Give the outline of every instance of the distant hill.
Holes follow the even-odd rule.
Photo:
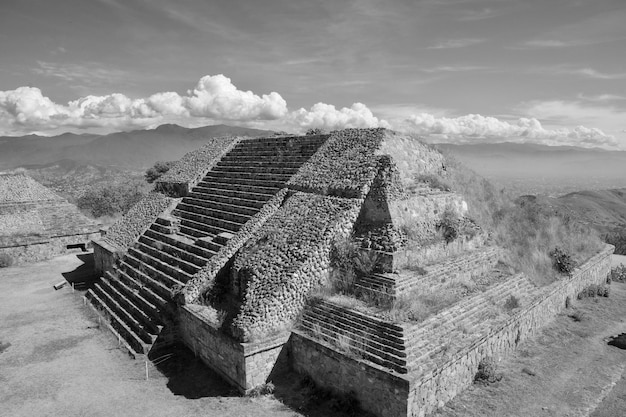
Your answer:
[[[567,146],[550,146],[531,144],[499,143],[497,144],[473,144],[469,145],[437,144],[436,146],[443,151],[450,154],[480,174],[506,188],[510,189],[514,195],[530,194],[559,195],[578,190],[599,190],[626,187],[626,151],[609,151],[596,148],[590,149]]]
[[[102,135],[94,135],[90,134],[80,135],[68,133],[53,137],[44,137],[33,135],[18,137],[0,137],[0,171],[13,169],[18,167],[61,163],[65,165],[69,163],[137,170],[143,170],[151,166],[158,160],[177,160],[189,151],[199,148],[207,138],[226,135],[247,136],[260,136],[272,134],[274,132],[247,128],[219,125],[196,128],[186,128],[172,124],[160,126],[153,130],[140,130]]]

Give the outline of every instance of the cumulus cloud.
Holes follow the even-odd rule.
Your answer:
[[[532,142],[554,144],[573,144],[581,146],[617,146],[618,142],[614,136],[606,134],[601,129],[578,126],[572,129],[563,128],[551,129],[545,129],[537,118],[520,118],[514,122],[503,121],[496,118],[473,114],[466,115],[454,118],[442,117],[436,117],[426,112],[408,117],[402,124],[403,130],[422,135],[436,135],[445,140],[462,142],[479,138],[497,140],[516,138]]]
[[[287,114],[287,103],[276,91],[260,97],[252,92],[239,90],[232,84],[230,79],[221,74],[214,76],[206,76],[201,78],[193,91],[188,91],[189,96],[185,98],[184,102],[192,115],[231,120],[261,119],[268,120],[277,119]]]
[[[311,128],[320,128],[326,130],[331,130],[343,128],[355,128],[390,127],[389,123],[374,116],[370,109],[362,103],[355,103],[349,108],[345,107],[338,110],[333,105],[322,103],[317,103],[308,110],[302,108],[291,113],[288,117],[290,123],[296,126],[301,130],[305,130]]]
[[[0,91],[0,134],[24,134],[36,131],[49,131],[62,127],[70,128],[105,127],[124,129],[133,127],[153,125],[160,120],[173,117],[182,118],[201,118],[218,121],[235,121],[246,122],[256,120],[272,120],[285,117],[288,113],[287,105],[284,99],[276,92],[259,96],[250,91],[241,91],[223,74],[213,76],[209,75],[201,78],[194,89],[182,96],[175,92],[158,92],[146,98],[132,99],[123,94],[116,93],[102,96],[89,95],[65,104],[57,104],[44,95],[40,89],[33,87],[20,87],[14,90]]]

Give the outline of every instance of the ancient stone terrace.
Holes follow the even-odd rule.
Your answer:
[[[4,253],[17,263],[46,259],[65,252],[68,246],[88,246],[91,240],[100,236],[99,225],[79,212],[77,208],[50,190],[24,174],[0,174],[0,253]]]
[[[563,308],[567,297],[574,297],[585,285],[603,282],[608,271],[610,247],[584,264],[569,278],[539,289],[525,277],[499,266],[502,251],[469,216],[466,202],[453,190],[434,188],[428,178],[447,176],[443,155],[412,138],[382,129],[348,129],[327,135],[255,138],[213,138],[202,148],[185,156],[158,182],[154,191],[130,210],[95,246],[96,264],[103,278],[87,296],[95,310],[107,317],[110,328],[133,356],[147,354],[156,342],[180,340],[242,393],[270,380],[278,363],[286,361],[294,370],[308,375],[319,385],[341,393],[354,392],[362,406],[380,416],[424,416],[471,383],[482,358],[503,356]],[[348,240],[358,246],[349,259],[370,259],[371,272],[358,272],[352,279],[335,255]],[[437,307],[427,311],[414,310],[418,299],[443,294]]]

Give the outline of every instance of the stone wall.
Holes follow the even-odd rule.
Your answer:
[[[580,267],[576,269],[572,277],[557,281],[545,288],[543,295],[525,306],[508,320],[465,349],[455,355],[444,365],[425,376],[411,383],[408,416],[424,416],[454,397],[466,387],[472,383],[480,362],[483,358],[490,357],[500,360],[510,354],[520,342],[534,335],[545,324],[553,319],[555,315],[565,308],[566,299],[575,300],[578,293],[589,284],[603,284],[610,270],[610,256],[613,252],[613,247],[609,246]]]
[[[495,321],[495,325],[486,331],[481,331],[479,337],[472,337],[470,342],[449,356],[443,356],[444,361],[427,370],[420,364],[406,375],[399,375],[368,361],[353,357],[322,341],[314,340],[305,333],[297,332],[292,339],[292,355],[293,367],[299,372],[310,375],[318,384],[340,392],[354,391],[362,406],[380,416],[424,416],[451,399],[472,383],[480,362],[484,357],[493,357],[499,361],[517,347],[519,343],[533,335],[565,307],[566,299],[575,300],[578,293],[587,285],[604,283],[610,268],[610,256],[614,248],[610,246],[576,269],[572,277],[565,278],[537,291],[534,299],[527,301],[504,320]],[[407,340],[407,344],[420,342]]]
[[[405,375],[394,374],[383,368],[339,352],[329,344],[311,339],[305,333],[294,332],[291,341],[291,357],[293,369],[299,373],[309,375],[318,385],[329,389],[337,394],[353,391],[359,400],[361,408],[370,411],[379,416],[407,416],[408,404],[409,381]]]
[[[258,343],[240,343],[215,328],[211,323],[211,319],[204,317],[204,311],[208,308],[200,305],[187,305],[180,308],[180,317],[179,332],[184,343],[209,366],[235,387],[242,393],[268,381],[276,366],[280,366],[285,354],[284,346],[288,339],[289,334],[282,334]]]
[[[155,190],[172,197],[177,198],[186,196],[195,185],[212,169],[215,164],[239,142],[243,138],[237,137],[216,137],[207,139],[207,143],[199,149],[186,154],[165,174],[156,181]]]
[[[57,237],[43,237],[26,239],[26,241],[22,240],[21,243],[8,246],[0,247],[0,253],[6,254],[13,259],[13,264],[16,265],[48,259],[68,252],[67,245],[85,244],[86,247],[90,245],[91,241],[100,237],[100,232],[91,233]]]
[[[118,258],[120,257],[124,250],[116,245],[103,239],[98,240],[94,240],[92,244],[94,252],[94,269],[98,276],[103,276],[107,270],[112,272]]]

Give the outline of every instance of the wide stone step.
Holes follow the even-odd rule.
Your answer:
[[[222,187],[226,184],[235,185],[253,186],[257,188],[257,190],[249,190],[257,193],[259,188],[264,188],[275,189],[273,193],[279,190],[278,189],[283,188],[284,184],[290,179],[290,176],[284,176],[284,178],[278,179],[271,179],[235,177],[231,177],[215,175],[211,173],[204,178],[199,184],[210,187]]]
[[[212,169],[212,174],[225,173],[233,177],[239,176],[242,174],[250,174],[252,177],[266,175],[283,175],[292,176],[298,171],[299,167],[285,167],[282,163],[277,166],[254,166],[224,165],[218,165]]]
[[[231,150],[227,155],[262,155],[266,156],[271,155],[279,157],[282,156],[309,156],[315,153],[319,147],[314,145],[305,145],[301,146],[287,147],[257,146],[249,146],[237,147]]]
[[[161,283],[149,277],[127,264],[122,263],[116,271],[117,277],[124,285],[136,292],[142,297],[159,310],[159,318],[163,313],[170,297],[170,290]]]
[[[235,222],[217,218],[197,213],[176,209],[171,212],[174,215],[181,218],[181,232],[183,226],[187,226],[216,235],[225,232],[237,232],[245,222]]]
[[[229,164],[252,163],[263,163],[267,162],[276,163],[293,163],[300,166],[309,160],[311,156],[287,156],[283,155],[279,157],[276,155],[248,155],[244,154],[232,155],[224,155],[220,161],[220,162]]]
[[[163,242],[169,245],[177,248],[182,251],[185,251],[195,256],[197,260],[197,265],[200,265],[201,261],[203,266],[211,257],[215,255],[215,252],[195,245],[195,238],[187,238],[178,234],[164,234],[152,228],[144,232],[144,236],[153,240]]]
[[[192,264],[199,268],[205,265],[208,259],[191,252],[189,247],[183,249],[169,244],[165,241],[160,239],[156,239],[145,234],[139,237],[139,242],[165,252],[171,256]]]
[[[97,285],[115,301],[126,313],[130,315],[139,326],[141,326],[142,330],[151,335],[158,335],[161,329],[161,327],[156,323],[154,318],[148,315],[146,312],[136,305],[134,301],[118,290],[116,286],[115,286],[104,277]],[[132,329],[135,323],[128,323]],[[138,330],[134,331],[139,334]]]
[[[273,159],[267,159],[263,160],[241,160],[229,161],[220,160],[213,169],[217,169],[218,168],[228,170],[247,170],[251,171],[259,169],[262,173],[264,169],[295,169],[296,171],[302,166],[305,161],[289,162],[277,161]]]
[[[170,245],[167,241],[153,238],[144,233],[144,234],[139,237],[139,242],[143,244],[165,252],[169,255],[175,258],[182,259],[183,261],[191,263],[199,268],[207,263],[208,259],[189,251],[189,248],[182,249],[178,247]]]
[[[269,146],[278,144],[283,145],[291,143],[308,143],[315,144],[319,146],[327,140],[330,135],[326,134],[324,135],[317,135],[295,136],[287,136],[269,137],[255,138],[245,139],[241,141],[238,146],[250,144],[259,145],[267,145]]]
[[[388,334],[381,333],[376,329],[353,320],[348,317],[334,314],[330,316],[327,312],[315,311],[317,310],[306,309],[303,316],[306,316],[334,326],[349,332],[363,336],[367,336],[367,339],[386,347],[389,350],[397,352],[395,356],[404,357],[405,344],[403,338],[392,337]]]
[[[110,328],[119,338],[123,339],[131,352],[134,356],[146,354],[149,350],[150,346],[142,341],[142,339],[138,336],[120,319],[94,291],[91,289],[86,292],[85,298],[90,301],[89,302],[109,323]]]
[[[101,283],[96,283],[93,289],[95,294],[116,314],[118,318],[124,322],[124,324],[138,336],[142,342],[149,345],[152,344],[156,336],[149,334],[133,316],[128,312],[114,299],[112,295],[106,292]]]
[[[106,271],[105,276],[110,284],[114,287],[140,309],[148,316],[154,324],[158,326],[163,325],[163,321],[161,319],[161,313],[159,308],[153,301],[149,301],[142,293],[143,286],[127,276],[123,277],[125,278],[113,276],[110,271]]]
[[[182,202],[186,204],[189,204],[219,211],[224,212],[244,215],[250,217],[254,215],[259,212],[259,208],[255,207],[251,207],[246,205],[241,205],[233,204],[217,201],[210,199],[203,199],[192,197],[185,197]]]
[[[137,270],[143,272],[150,277],[158,281],[168,289],[168,290],[178,285],[183,285],[190,276],[183,271],[160,261],[153,257],[131,247],[128,252],[125,261],[131,266]]]
[[[194,191],[206,192],[205,189],[220,189],[246,193],[261,194],[270,195],[270,198],[278,192],[284,185],[282,183],[280,187],[274,186],[269,186],[265,183],[259,184],[245,184],[241,183],[218,181],[212,180],[210,181],[201,181],[195,189],[194,187]],[[245,196],[244,198],[249,198],[249,196]]]
[[[265,203],[274,195],[276,191],[275,189],[270,189],[271,193],[260,193],[245,191],[234,188],[210,187],[199,186],[194,188],[188,197],[211,199],[215,201],[221,201],[230,204],[244,205],[251,207],[262,208]]]
[[[183,211],[190,212],[207,216],[214,218],[222,219],[228,221],[242,224],[246,222],[251,219],[251,216],[243,214],[230,212],[193,204],[185,202],[182,202],[177,205],[177,209]]]
[[[142,242],[137,242],[134,246],[134,248],[145,254],[146,254],[157,260],[170,266],[175,270],[181,270],[192,276],[200,269],[200,267],[181,258],[176,257],[169,254],[164,250],[155,248]]]
[[[325,328],[323,334],[317,336],[310,336],[315,339],[329,343],[339,350],[350,355],[354,355],[383,367],[390,369],[402,374],[406,374],[407,370],[403,360],[398,359],[402,364],[397,363],[394,359],[390,359],[390,355],[380,351],[377,352],[373,349],[368,350],[361,348],[356,344],[351,345],[347,340],[348,346],[337,346],[337,340],[346,340],[342,332],[338,332],[334,331],[329,328]],[[306,333],[315,334],[318,328],[309,329]],[[307,328],[310,324],[303,322],[303,327]],[[379,356],[375,353],[379,353],[382,356]]]
[[[338,306],[328,301],[324,301],[314,304],[311,308],[329,315],[342,315],[349,318],[354,321],[376,329],[381,333],[397,339],[402,339],[404,336],[404,331],[403,327],[377,318],[371,317],[359,312],[353,310],[346,307]]]

